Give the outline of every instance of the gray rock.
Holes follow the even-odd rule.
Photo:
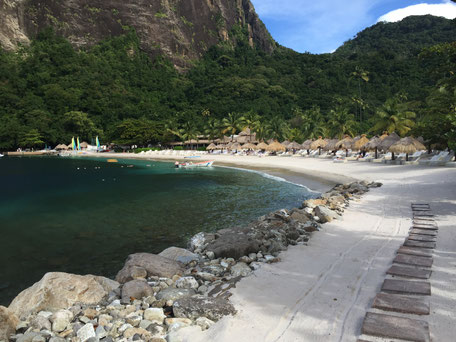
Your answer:
[[[201,327],[201,328],[203,331],[209,329],[215,322],[205,317],[198,317],[195,322],[197,326]]]
[[[55,337],[51,337],[48,342],[65,342],[65,339],[64,338],[53,336]]]
[[[102,339],[106,337],[107,335],[107,333],[103,326],[98,326],[95,332],[98,339]]]
[[[32,340],[32,342],[46,342],[46,338],[45,337],[41,335],[39,335],[35,336]]]
[[[130,269],[130,275],[133,280],[138,279],[145,279],[147,276],[147,271],[145,268],[138,266],[131,266]]]
[[[252,272],[251,268],[246,264],[242,262],[240,262],[235,265],[231,267],[231,274],[233,277],[237,277],[240,276],[244,277],[248,275]]]
[[[62,309],[54,313],[52,317],[51,316],[52,326],[52,330],[56,332],[61,332],[65,330],[65,329],[70,323],[73,318],[73,314],[71,311]]]
[[[315,214],[319,217],[321,222],[323,223],[330,222],[334,219],[336,219],[340,217],[339,215],[330,209],[324,206],[317,206],[315,209]]]
[[[201,268],[203,272],[213,274],[213,275],[218,277],[223,276],[224,272],[225,274],[225,269],[223,266],[216,264],[218,265],[207,265]]]
[[[199,256],[197,254],[193,253],[186,249],[175,247],[169,247],[157,255],[168,258],[181,263],[185,265],[193,261],[197,261],[199,260]]]
[[[215,253],[212,251],[207,251],[206,254],[207,257],[211,260],[215,259]]]
[[[41,334],[37,332],[27,332],[17,338],[16,341],[17,342],[32,342],[33,339],[38,336],[41,336]]]
[[[87,324],[85,324],[82,328],[81,327],[77,333],[77,337],[79,338],[81,342],[84,342],[88,340],[93,337],[96,337],[96,335],[93,324],[89,323]]]
[[[213,251],[216,258],[225,257],[231,257],[235,259],[239,259],[241,257],[250,253],[257,252],[259,249],[259,243],[251,237],[245,234],[241,233],[225,233],[217,239],[209,244],[206,248],[207,251]]]
[[[314,221],[310,221],[310,220],[305,223],[304,224],[302,227],[306,232],[312,232],[320,230],[320,224]]]
[[[193,289],[197,289],[199,286],[198,282],[196,281],[194,277],[189,277],[182,277],[175,282],[177,288]]]
[[[194,295],[196,292],[192,289],[184,289],[168,288],[161,291],[156,295],[156,299],[159,300],[164,300],[165,302],[169,300],[176,301],[176,300]]]
[[[144,268],[147,272],[147,276],[154,276],[171,278],[177,274],[183,274],[183,270],[181,264],[176,261],[166,258],[162,256],[148,253],[137,253],[129,255],[123,268],[119,272],[116,277],[116,280],[122,283],[126,282],[133,279],[131,272],[132,272],[132,267],[136,266]]]
[[[149,308],[144,311],[144,319],[145,319],[154,323],[162,324],[166,316],[164,313],[163,309],[159,308]]]
[[[133,280],[124,284],[122,291],[122,303],[130,303],[131,298],[139,299],[143,297],[147,297],[153,295],[153,291],[146,281],[140,280]]]
[[[218,278],[211,273],[207,272],[197,272],[195,276],[199,279],[203,280],[204,281],[208,281],[212,282],[216,280]]]
[[[174,302],[173,311],[175,317],[189,318],[194,320],[203,316],[213,321],[217,321],[223,317],[223,316],[235,314],[235,310],[232,304],[226,299],[221,297],[217,298],[207,297],[200,295],[196,295],[194,296],[180,299]]]
[[[305,210],[299,209],[293,209],[292,213],[291,214],[291,218],[297,221],[297,222],[304,223],[309,220],[310,216]]]
[[[53,329],[52,328],[51,322],[45,317],[40,315],[35,316],[30,322],[30,326],[40,331],[44,329],[49,330]]]
[[[214,240],[215,239],[215,235],[202,232],[200,232],[192,237],[189,241],[187,246],[190,251],[201,250],[203,249],[206,244]]]

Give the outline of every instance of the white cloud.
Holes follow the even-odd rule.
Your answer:
[[[448,19],[452,19],[456,18],[456,4],[450,1],[451,0],[447,0],[440,4],[433,4],[423,3],[415,5],[410,6],[392,11],[380,17],[377,21],[395,22],[399,21],[409,16],[414,15],[423,15],[430,14],[436,16],[444,17]]]

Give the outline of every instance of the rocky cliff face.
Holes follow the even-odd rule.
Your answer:
[[[240,24],[248,30],[249,45],[258,47],[267,52],[272,52],[276,45],[264,25],[258,17],[250,0],[77,0],[0,0],[0,45],[6,49],[14,49],[21,43],[26,43],[43,28],[52,26],[60,33],[70,40],[75,47],[83,47],[92,45],[105,38],[122,34],[127,27],[133,27],[140,38],[143,49],[152,56],[161,53],[167,55],[178,68],[185,68],[191,65],[191,61],[199,58],[211,46],[221,41],[234,42],[234,38],[228,34],[235,25]]]

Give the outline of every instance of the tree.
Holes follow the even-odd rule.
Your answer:
[[[331,133],[331,137],[336,137],[340,139],[345,135],[349,135],[353,137],[356,132],[357,121],[356,123],[354,114],[350,113],[347,107],[340,105],[335,108],[337,109],[332,109],[329,116],[328,127]]]
[[[146,146],[150,143],[154,143],[158,142],[161,137],[161,132],[163,132],[163,126],[160,124],[143,118],[141,119],[126,119],[119,123],[111,133],[111,137],[115,143],[120,144],[124,144],[129,145],[138,144],[142,146]]]
[[[276,115],[271,118],[268,119],[267,124],[267,136],[272,139],[277,140],[282,140],[283,138],[287,133],[289,128],[287,124],[280,116]]]
[[[198,140],[199,131],[194,121],[186,121],[182,126],[180,130],[179,128],[179,135],[182,140],[183,141]],[[191,143],[191,147],[193,150],[193,143]]]
[[[96,136],[101,134],[101,130],[97,129],[93,121],[89,118],[88,114],[80,111],[71,111],[64,114],[64,119],[63,124],[67,134],[68,139],[73,136],[79,136],[83,140],[90,140]]]
[[[229,113],[228,116],[222,119],[223,134],[227,134],[228,133],[230,135],[232,140],[234,139],[234,135],[245,127],[246,122],[244,117],[238,113]]]
[[[361,86],[362,81],[367,82],[365,83],[369,82],[369,73],[358,66],[356,66],[356,68],[354,72],[352,72],[351,76],[356,79],[357,79],[358,83],[358,89],[359,99],[355,99],[355,100],[358,104],[359,112],[359,119],[361,123],[363,120],[363,114],[362,116],[363,110],[365,105],[362,97]]]
[[[26,147],[32,148],[42,146],[46,143],[41,139],[43,139],[42,135],[39,133],[37,129],[32,129],[28,131],[23,133],[20,138],[19,143],[21,146]]]
[[[402,101],[406,98],[397,95],[393,98],[388,99],[376,112],[376,122],[370,131],[379,134],[386,130],[388,133],[397,132],[400,136],[404,136],[414,127],[416,115],[414,112],[407,110],[407,104]]]
[[[222,131],[221,124],[220,120],[212,118],[210,118],[207,122],[204,128],[204,132],[209,139],[213,141],[216,138],[220,138],[223,134],[220,132]]]

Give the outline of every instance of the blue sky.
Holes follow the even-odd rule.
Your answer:
[[[334,51],[347,40],[352,38],[360,31],[380,21],[397,21],[408,15],[421,14],[430,14],[456,18],[456,3],[446,0],[424,0],[420,1],[404,0],[350,0],[346,1],[334,0],[251,0],[255,7],[256,11],[276,41],[282,45],[300,52],[322,53]]]

